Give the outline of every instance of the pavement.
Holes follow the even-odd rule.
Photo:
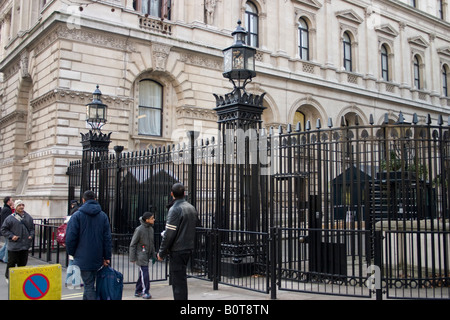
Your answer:
[[[219,284],[218,290],[213,290],[213,282],[192,278],[188,278],[188,288],[189,300],[198,301],[236,300],[240,301],[259,300],[273,301],[270,294],[262,293],[222,284]],[[321,300],[361,300],[361,299],[349,297],[302,293],[277,290],[277,300],[300,300],[304,301]],[[152,296],[152,300],[173,300],[172,288],[167,281],[158,281],[156,282],[151,282],[151,287],[150,292]],[[7,264],[0,262],[0,300],[9,300],[8,285],[5,280],[4,275]],[[61,300],[82,300],[83,289],[69,289],[62,285],[62,291]],[[123,296],[123,300],[142,301],[148,301],[142,298],[138,298],[134,297],[134,292],[135,284],[124,284]],[[48,265],[43,261],[38,259],[30,256],[28,262],[27,266],[37,266]],[[62,282],[63,284],[66,276],[66,268],[62,267]]]
[[[100,306],[86,309],[72,307],[73,312],[84,312],[82,314],[119,317],[118,312],[129,310],[128,305],[133,304],[133,314],[143,314],[148,317],[154,314],[167,316],[171,319],[180,319],[185,316],[195,319],[200,318],[223,319],[231,320],[236,318],[255,319],[277,319],[281,316],[288,316],[302,312],[305,316],[309,310],[313,310],[321,317],[336,317],[336,310],[361,308],[361,302],[367,301],[372,306],[366,306],[372,316],[380,311],[380,316],[387,309],[377,307],[373,299],[369,299],[341,296],[303,293],[277,290],[277,299],[270,299],[272,295],[220,284],[218,290],[214,290],[212,282],[197,279],[189,277],[188,282],[189,301],[173,301],[172,288],[167,281],[152,282],[150,291],[152,298],[147,300],[142,298],[134,297],[135,284],[124,284],[123,295],[123,301],[119,302],[103,301],[82,301],[83,289],[69,289],[62,285],[61,301],[46,301],[32,302],[32,314],[47,313],[51,310],[61,310],[60,306],[76,304],[78,300],[83,305],[91,303]],[[9,300],[8,285],[4,279],[6,264],[0,261],[0,305],[11,306],[26,302]],[[30,256],[27,266],[43,266],[48,265],[43,261]],[[393,308],[391,303],[390,314],[396,310],[401,310],[402,316],[409,310],[416,310],[416,308]],[[357,312],[345,315],[346,319],[356,317],[360,318],[362,314]],[[66,276],[66,268],[62,267],[62,284]],[[336,303],[329,306],[325,303]],[[148,301],[146,305],[143,301]]]

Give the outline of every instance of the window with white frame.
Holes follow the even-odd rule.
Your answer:
[[[300,17],[299,22],[298,32],[299,36],[299,55],[301,59],[305,60],[309,60],[309,28],[307,23],[305,19]]]
[[[384,81],[388,81],[390,80],[389,69],[389,59],[387,47],[384,43],[381,47],[381,72],[382,78]]]
[[[171,4],[172,0],[133,0],[133,6],[135,10],[140,12],[145,15],[161,18],[168,19],[170,20]]]
[[[249,2],[246,3],[245,12],[245,26],[247,30],[246,31],[248,32],[247,37],[246,44],[253,47],[259,47],[259,37],[258,32],[259,34],[259,28],[258,11],[256,7],[253,3],[249,1]]]
[[[162,136],[162,121],[163,99],[163,86],[152,80],[146,79],[139,82],[139,103],[138,126],[138,131],[139,135]]]
[[[344,32],[343,37],[343,66],[345,70],[350,72],[353,70],[352,67],[352,45],[350,36],[348,32]]]
[[[419,55],[415,55],[413,59],[413,68],[414,84],[415,88],[419,90],[421,89],[421,79],[420,60],[418,56]]]
[[[448,97],[448,82],[449,70],[449,66],[446,64],[445,63],[442,67],[442,94],[444,97]]]

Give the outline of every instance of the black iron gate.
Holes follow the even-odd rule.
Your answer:
[[[186,144],[123,154],[116,146],[116,153],[90,159],[91,190],[105,193],[99,199],[110,216],[113,231],[118,241],[114,248],[119,257],[127,251],[127,240],[143,212],[151,209],[157,212],[155,231],[157,246],[164,227],[170,188],[174,182],[181,182],[186,186],[188,199],[198,210],[203,227],[199,232],[198,246],[192,262],[192,274],[219,283],[226,283],[264,292],[274,292],[275,288],[286,290],[369,297],[375,292],[390,298],[449,298],[449,202],[448,182],[450,178],[449,161],[449,127],[440,119],[437,124],[404,123],[402,115],[398,123],[377,125],[321,128],[319,120],[314,131],[307,122],[304,130],[298,126],[295,131],[288,125],[276,133],[255,127],[230,139],[220,132],[219,136],[208,140],[196,140],[193,132]],[[69,200],[78,199],[81,194],[80,179],[83,163],[74,161],[69,168]],[[165,268],[152,279],[166,279]]]

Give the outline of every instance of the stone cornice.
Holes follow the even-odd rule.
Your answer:
[[[92,93],[88,92],[83,92],[65,89],[55,89],[31,101],[31,106],[36,110],[57,102],[76,104],[85,105],[91,101],[92,97]],[[119,97],[104,95],[102,95],[102,101],[109,106],[114,106],[118,107],[123,106],[127,106],[134,101],[132,98],[124,97]]]
[[[130,52],[135,51],[134,44],[130,42],[122,36],[87,28],[75,28],[71,29],[65,24],[60,23],[49,32],[46,35],[36,46],[36,54],[38,54],[47,48],[55,41],[59,39],[64,39],[72,41],[81,42],[96,46],[100,46],[119,50],[130,51]]]
[[[58,102],[61,103],[85,105],[91,101],[92,97],[92,93],[61,89],[56,89],[46,93],[30,102],[32,109],[36,111]],[[101,100],[110,107],[113,107],[121,109],[128,109],[130,104],[132,104],[134,100],[132,98],[103,95]],[[2,128],[5,124],[20,120],[25,120],[27,115],[26,110],[16,110],[8,114],[0,116],[0,125]]]
[[[184,63],[216,70],[222,70],[223,68],[223,58],[217,58],[202,54],[187,52],[182,52],[180,55],[180,61],[184,62]]]
[[[38,54],[47,48],[52,44],[59,39],[65,39],[73,41],[77,41],[90,44],[94,46],[101,46],[119,50],[134,51],[134,44],[121,34],[113,34],[107,31],[100,30],[83,25],[83,28],[68,28],[65,20],[68,16],[58,12],[54,12],[47,20],[42,22],[38,32],[34,32],[28,36],[16,47],[8,55],[0,64],[0,72],[8,73],[11,66],[20,54],[20,52],[34,50],[34,54]]]
[[[131,51],[135,51],[134,45],[125,38],[121,36],[115,36],[110,33],[103,32],[98,30],[94,30],[86,28],[82,28],[78,29],[77,28],[71,29],[67,28],[67,26],[62,24],[56,28],[55,32],[59,38],[68,39],[68,40],[77,41],[90,44],[97,46],[101,46],[120,50]]]
[[[26,116],[26,111],[20,110],[16,110],[0,118],[0,127],[2,127],[6,124],[10,123],[14,121],[21,120],[25,120]]]
[[[217,115],[215,111],[210,109],[208,109],[192,106],[182,106],[177,108],[176,109],[176,113],[179,119],[180,118],[185,118],[201,120],[217,120]]]

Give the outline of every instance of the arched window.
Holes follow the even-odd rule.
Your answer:
[[[448,77],[449,73],[448,72],[449,67],[447,65],[443,65],[442,70],[442,95],[446,97],[448,97]]]
[[[416,89],[420,90],[421,88],[421,82],[420,63],[419,59],[417,55],[415,55],[414,58],[413,63],[414,81],[414,85]]]
[[[152,80],[143,80],[139,82],[139,104],[138,127],[138,133],[142,135],[162,136],[162,125],[163,93],[163,87],[158,83]]]
[[[312,104],[306,103],[298,107],[293,115],[292,124],[294,125],[294,129],[299,122],[301,126],[301,131],[305,131],[309,121],[310,129],[316,128],[315,127],[319,118],[322,122],[322,118],[321,115],[316,106]]]
[[[293,122],[294,126],[298,124],[296,123],[300,123],[301,127],[301,130],[304,131],[305,129],[305,123],[306,123],[305,119],[305,115],[299,108],[295,113],[294,117],[294,121]]]
[[[345,70],[348,71],[352,71],[352,48],[351,39],[347,31],[343,35],[343,65]]]
[[[309,30],[308,25],[305,20],[306,19],[300,18],[299,21],[299,25],[298,29],[299,35],[299,55],[301,59],[305,60],[309,60]]]
[[[389,81],[389,66],[388,51],[386,47],[387,46],[383,44],[381,47],[381,69],[382,79],[385,81]]]
[[[259,32],[258,27],[259,29],[258,23],[259,25],[258,18],[258,11],[255,5],[251,2],[247,2],[246,4],[245,15],[245,19],[246,31],[248,32],[246,44],[253,47],[258,47],[259,45],[259,39],[258,34]]]

